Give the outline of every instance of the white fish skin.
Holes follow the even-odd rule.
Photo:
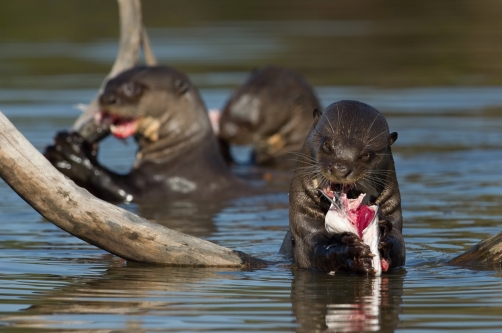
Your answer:
[[[339,234],[347,232],[357,234],[357,229],[350,221],[345,214],[341,212],[332,204],[325,218],[325,227],[327,231],[331,234]]]
[[[372,260],[372,267],[374,268],[376,276],[380,276],[382,271],[380,254],[378,250],[379,239],[378,216],[378,206],[374,205],[368,207],[376,212],[370,224],[363,230],[363,235],[362,239],[364,243],[370,247],[371,253],[375,255]],[[338,234],[348,232],[358,235],[358,232],[356,226],[352,224],[344,212],[341,212],[332,204],[325,218],[325,229],[331,234]]]
[[[378,250],[379,239],[380,239],[378,223],[379,221],[378,216],[378,206],[369,206],[376,208],[374,217],[368,226],[363,231],[363,235],[362,239],[364,243],[370,247],[371,253],[375,255],[372,260],[372,265],[375,271],[375,276],[380,276],[382,271],[380,254]]]

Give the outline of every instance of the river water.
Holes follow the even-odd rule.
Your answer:
[[[236,84],[242,81],[251,66],[272,63],[285,65],[303,73],[314,85],[323,105],[342,99],[358,99],[379,109],[399,136],[393,148],[402,200],[407,258],[406,266],[377,278],[313,272],[291,268],[277,253],[288,224],[288,177],[276,177],[270,182],[255,180],[255,185],[279,190],[277,194],[252,197],[221,203],[183,201],[166,203],[163,208],[124,204],[124,208],[167,226],[276,263],[266,268],[255,270],[162,267],[127,262],[75,238],[46,221],[4,183],[0,181],[0,332],[359,332],[500,332],[502,328],[502,273],[492,270],[476,270],[446,265],[447,261],[480,241],[502,230],[502,76],[499,47],[491,42],[497,24],[482,6],[454,5],[448,15],[430,1],[413,1],[416,10],[375,11],[377,1],[361,14],[339,3],[350,20],[342,21],[334,14],[322,13],[323,21],[314,21],[321,5],[302,13],[296,1],[289,12],[265,0],[220,12],[201,1],[187,2],[199,5],[191,25],[185,22],[188,5],[145,1],[145,20],[162,21],[152,6],[174,6],[167,15],[176,26],[156,26],[151,32],[153,47],[161,62],[184,69],[199,87],[208,107],[221,107]],[[68,128],[80,113],[71,106],[91,100],[116,53],[116,39],[110,29],[85,26],[85,1],[76,1],[82,12],[72,27],[69,17],[47,10],[39,17],[34,15],[30,30],[23,30],[10,19],[0,38],[0,109],[41,152],[57,131]],[[99,159],[112,169],[127,173],[134,158],[135,143],[108,138],[101,145]],[[5,2],[1,11],[21,16],[36,12],[38,7],[23,7]],[[93,17],[106,28],[106,17],[115,15],[113,2]],[[417,28],[424,17],[432,24],[443,18],[436,40],[426,24]],[[233,170],[244,177],[254,171],[243,165]],[[69,12],[78,11],[66,2],[56,2]],[[457,22],[469,22],[472,34]],[[59,22],[68,26],[67,30],[52,27]],[[223,0],[207,3],[232,6]],[[423,13],[427,5],[438,11]]]
[[[169,226],[277,263],[265,269],[250,271],[218,269],[169,268],[127,263],[65,233],[42,218],[5,184],[0,184],[0,268],[0,331],[17,332],[24,328],[36,331],[165,331],[182,332],[205,331],[334,331],[420,331],[424,330],[494,332],[502,328],[502,276],[497,271],[477,271],[445,265],[446,261],[483,239],[500,231],[502,171],[502,117],[496,112],[486,113],[472,105],[478,95],[492,96],[496,105],[502,89],[428,89],[424,99],[424,90],[394,90],[359,88],[318,87],[323,104],[347,96],[373,104],[386,114],[391,130],[399,133],[394,152],[403,201],[404,231],[407,247],[407,263],[404,268],[378,278],[332,275],[292,269],[277,254],[288,220],[288,179],[279,179],[272,184],[257,184],[282,189],[278,194],[241,199],[215,206],[208,203],[175,202],[162,209],[129,205],[123,207]],[[88,101],[95,91],[4,91],[3,96],[41,96],[27,104],[12,104],[4,97],[2,111],[38,149],[42,150],[56,131],[69,127],[77,114],[68,107],[67,95]],[[128,171],[135,148],[133,141],[126,144],[112,138],[105,140],[99,158],[114,170]],[[203,89],[202,94],[211,106],[220,106],[231,91]],[[466,100],[466,107],[446,102],[453,96]],[[246,174],[246,167],[241,167],[236,172]]]

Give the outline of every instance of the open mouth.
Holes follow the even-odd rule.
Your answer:
[[[366,194],[359,191],[350,185],[329,183],[320,189],[321,193],[332,203],[332,208],[336,209],[340,215],[352,225],[360,238],[363,238],[363,232],[373,220],[377,211],[377,207],[368,205],[368,201],[365,200]]]
[[[110,130],[114,136],[120,139],[124,139],[129,137],[136,133],[139,123],[139,119],[137,118],[123,117],[104,111],[97,113],[95,121],[96,119],[96,123],[108,125],[110,128]]]
[[[337,185],[329,184],[329,186],[325,186],[320,192],[331,202],[331,206],[325,217],[325,225],[326,231],[331,234],[342,234],[346,232],[356,234],[364,243],[370,247],[370,251],[374,256],[372,260],[373,274],[380,275],[382,271],[387,271],[389,267],[388,261],[380,257],[378,246],[380,237],[379,233],[377,213],[379,209],[377,205],[369,205],[364,203],[365,193],[360,193],[354,198],[347,197],[349,193],[356,194],[354,190],[349,186]]]

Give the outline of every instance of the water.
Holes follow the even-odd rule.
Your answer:
[[[469,270],[445,265],[445,261],[460,253],[480,240],[500,231],[500,199],[502,158],[502,117],[493,112],[487,115],[470,107],[456,108],[444,103],[455,90],[436,89],[438,103],[434,107],[429,100],[419,102],[423,93],[381,89],[374,105],[386,113],[391,129],[400,133],[394,148],[397,170],[403,199],[404,231],[407,247],[407,265],[402,269],[377,279],[324,274],[292,269],[277,254],[288,220],[287,181],[278,180],[274,185],[283,190],[278,194],[238,200],[222,205],[195,206],[189,202],[172,203],[163,211],[152,211],[134,204],[123,206],[168,226],[278,263],[265,269],[249,271],[222,269],[170,268],[128,263],[70,236],[39,216],[5,184],[0,185],[0,229],[0,321],[5,332],[30,331],[170,331],[177,332],[206,331],[361,331],[421,331],[425,330],[490,332],[502,329],[502,280],[498,272]],[[68,107],[67,95],[85,101],[92,97],[92,90],[60,91],[51,93],[44,91],[24,91],[31,104],[13,104],[4,99],[3,111],[36,147],[42,150],[56,131],[70,126],[78,112]],[[99,155],[104,163],[117,170],[128,171],[135,148],[132,142],[125,145],[113,139],[106,139]],[[360,88],[323,87],[319,90],[325,105],[343,91],[360,100],[372,99],[373,93],[362,93]],[[204,98],[217,106],[225,101],[222,89],[202,89]],[[403,93],[410,94],[411,105],[394,102]],[[24,92],[3,91],[0,96],[22,96]],[[498,92],[492,88],[480,93]]]
[[[406,267],[377,278],[319,273],[294,269],[277,254],[288,224],[288,177],[277,178],[271,183],[257,181],[258,186],[278,188],[279,193],[218,203],[171,202],[161,209],[131,204],[125,208],[167,226],[276,263],[256,270],[161,267],[127,262],[72,237],[41,217],[1,181],[0,185],[0,332],[273,332],[357,332],[361,331],[406,332],[498,332],[502,330],[502,274],[498,271],[478,271],[446,265],[446,261],[501,230],[502,164],[502,58],[496,32],[501,29],[497,2],[483,1],[466,5],[460,1],[409,1],[402,7],[396,3],[385,11],[374,5],[319,0],[306,10],[298,2],[268,1],[239,2],[239,6],[223,0],[185,2],[145,1],[145,20],[150,29],[154,50],[161,62],[185,70],[199,87],[208,107],[221,107],[235,85],[242,81],[252,67],[274,62],[300,71],[314,84],[324,106],[339,99],[356,99],[370,104],[385,113],[391,129],[400,133],[393,149],[402,198],[407,259]],[[0,13],[9,13],[0,34],[0,109],[39,150],[43,150],[56,132],[69,127],[80,113],[71,106],[91,100],[116,53],[116,10],[113,2],[75,0],[74,2],[58,1],[58,13],[49,1],[27,2],[0,2]],[[100,149],[100,161],[117,171],[127,172],[133,160],[136,147],[132,141],[123,142],[106,138]],[[252,171],[240,166],[235,172],[245,176]],[[101,6],[97,12],[88,3]]]

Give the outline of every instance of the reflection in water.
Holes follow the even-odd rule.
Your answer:
[[[296,320],[300,327],[297,332],[367,332],[379,331],[392,332],[397,327],[402,300],[404,276],[401,272],[386,274],[381,277],[357,276],[352,276],[345,274],[332,275],[301,270],[293,270],[294,278],[292,282],[291,299]]]
[[[344,332],[377,331],[381,328],[379,315],[381,294],[381,284],[384,279],[386,283],[387,278],[375,277],[371,283],[371,287],[368,291],[368,295],[361,297],[361,299],[354,299],[355,303],[351,304],[327,304],[326,324],[329,329],[327,331]]]
[[[214,216],[230,203],[189,200],[176,200],[162,203],[138,203],[126,208],[145,218],[174,230],[195,236],[207,238],[213,234],[216,230],[213,219]]]
[[[122,317],[127,316],[127,328],[144,329],[133,332],[142,332],[146,330],[141,320],[135,320],[134,316],[141,315],[155,316],[166,315],[170,317],[183,316],[182,312],[187,303],[197,301],[192,298],[197,296],[195,290],[204,285],[208,286],[217,285],[224,272],[228,284],[233,277],[230,273],[239,271],[234,270],[163,267],[134,264],[124,265],[118,260],[114,260],[115,267],[109,267],[102,276],[95,278],[79,278],[69,281],[64,287],[41,292],[31,296],[33,305],[21,311],[17,315],[1,318],[16,327],[75,328],[81,325],[87,325],[96,329],[102,329],[109,325],[117,327],[122,327]],[[85,319],[85,315],[92,314],[106,315],[108,319],[108,325],[97,327],[90,321]],[[71,321],[72,315],[78,315],[81,319],[77,322]],[[165,327],[175,328],[176,324],[166,321]],[[202,300],[199,307],[204,307]],[[110,259],[111,255],[105,255]]]
[[[121,265],[118,261],[110,260],[114,266],[110,266],[102,273],[97,276],[83,278],[67,279],[62,287],[51,288],[25,297],[23,302],[34,304],[8,316],[0,317],[0,325],[5,322],[11,327],[19,329],[37,328],[42,331],[103,332],[110,332],[114,329],[123,332],[160,332],[203,331],[209,327],[218,331],[234,331],[241,332],[249,330],[248,318],[253,318],[255,327],[266,327],[270,323],[283,321],[282,327],[289,330],[294,329],[294,324],[279,319],[289,314],[288,308],[284,303],[288,302],[289,286],[286,279],[288,272],[282,271],[273,278],[270,270],[249,272],[236,269],[213,269],[164,267],[136,264]],[[275,285],[273,289],[263,283],[256,283],[255,278],[261,279]],[[105,256],[103,260],[110,259]]]

